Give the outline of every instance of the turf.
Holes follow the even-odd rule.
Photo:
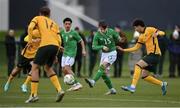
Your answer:
[[[26,104],[24,102],[28,97],[30,92],[26,93],[22,93],[20,90],[20,86],[25,78],[18,78],[16,79],[12,82],[10,90],[7,92],[3,92],[3,86],[5,82],[6,78],[1,78],[0,81],[1,88],[0,91],[0,107],[40,107],[44,106],[49,107],[141,107],[139,106],[146,107],[180,107],[180,84],[179,86],[180,79],[176,78],[175,79],[161,78],[164,80],[168,81],[168,92],[166,96],[162,96],[160,87],[148,83],[142,80],[138,83],[137,91],[133,94],[120,90],[120,86],[129,84],[132,78],[126,77],[122,78],[112,78],[112,83],[113,81],[114,86],[117,90],[117,95],[105,96],[104,93],[108,91],[102,80],[99,81],[94,88],[89,88],[87,84],[85,83],[83,79],[80,79],[80,82],[83,84],[84,88],[79,91],[73,92],[66,92],[66,94],[62,102],[58,103],[55,102],[56,91],[49,80],[49,79],[42,78],[40,81],[39,92],[39,96],[40,100],[36,103]],[[67,89],[69,86],[63,84],[62,80],[61,80],[63,89]]]

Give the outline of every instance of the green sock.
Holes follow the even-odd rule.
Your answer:
[[[74,79],[74,84],[78,83],[79,82],[75,76]]]
[[[113,88],[112,83],[109,77],[104,73],[102,76],[102,78],[109,89]]]
[[[105,70],[104,66],[100,65],[102,66],[100,66],[98,71],[93,79],[96,83],[99,79],[100,79],[103,74]]]

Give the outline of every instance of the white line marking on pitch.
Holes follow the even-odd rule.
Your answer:
[[[176,104],[180,104],[180,102],[178,101],[173,101],[163,100],[165,101],[161,100],[144,100],[134,99],[136,100],[128,99],[111,99],[97,98],[76,98],[74,99],[83,100],[91,100],[95,101],[93,100],[98,101],[115,101],[128,102],[126,101],[131,102],[145,102],[152,103],[150,102],[159,103],[167,103]]]
[[[73,99],[74,101],[74,99],[78,100],[82,100],[97,101],[107,101],[122,102],[142,102],[153,103],[151,102],[156,103],[165,103],[176,104],[180,104],[180,101],[176,101],[166,100],[150,100],[136,99],[132,100],[134,99],[114,99],[110,98],[112,99],[108,98],[110,99],[98,98],[71,98],[65,97],[65,99]],[[14,98],[18,99],[16,98],[21,98],[21,99],[26,97],[11,96],[3,96],[4,99],[12,98],[10,99]],[[50,96],[41,96],[43,100],[44,99],[54,99],[54,97]]]

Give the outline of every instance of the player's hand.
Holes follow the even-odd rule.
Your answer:
[[[103,50],[106,51],[110,50],[109,49],[108,47],[104,46],[103,45]]]
[[[119,46],[116,46],[117,49],[121,51],[124,51],[124,49]]]
[[[86,50],[83,50],[82,53],[83,56],[86,56]]]
[[[33,46],[32,44],[28,42],[27,47],[30,51],[31,50]]]
[[[54,64],[57,64],[58,62],[58,57],[56,55],[54,62]]]
[[[158,35],[158,33],[156,32],[154,33],[153,33],[152,37],[156,38]]]
[[[64,49],[61,45],[60,48],[59,48],[61,52],[64,52]]]

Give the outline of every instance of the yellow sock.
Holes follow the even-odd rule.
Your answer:
[[[58,79],[57,75],[52,75],[54,76],[50,76],[50,79],[53,84],[59,93],[61,90],[61,86]]]
[[[32,77],[29,75],[28,75],[24,83],[22,84],[27,85],[30,80],[31,82]]]
[[[36,81],[32,81],[31,84],[31,96],[37,96],[38,87],[38,83],[40,82]]]
[[[131,86],[136,87],[136,86],[141,74],[141,67],[139,65],[135,65],[135,68],[133,77],[132,81]]]
[[[7,81],[7,83],[10,83],[14,77],[11,73]]]
[[[161,86],[163,82],[151,76],[148,76],[143,79],[148,82],[153,84],[160,85]]]

